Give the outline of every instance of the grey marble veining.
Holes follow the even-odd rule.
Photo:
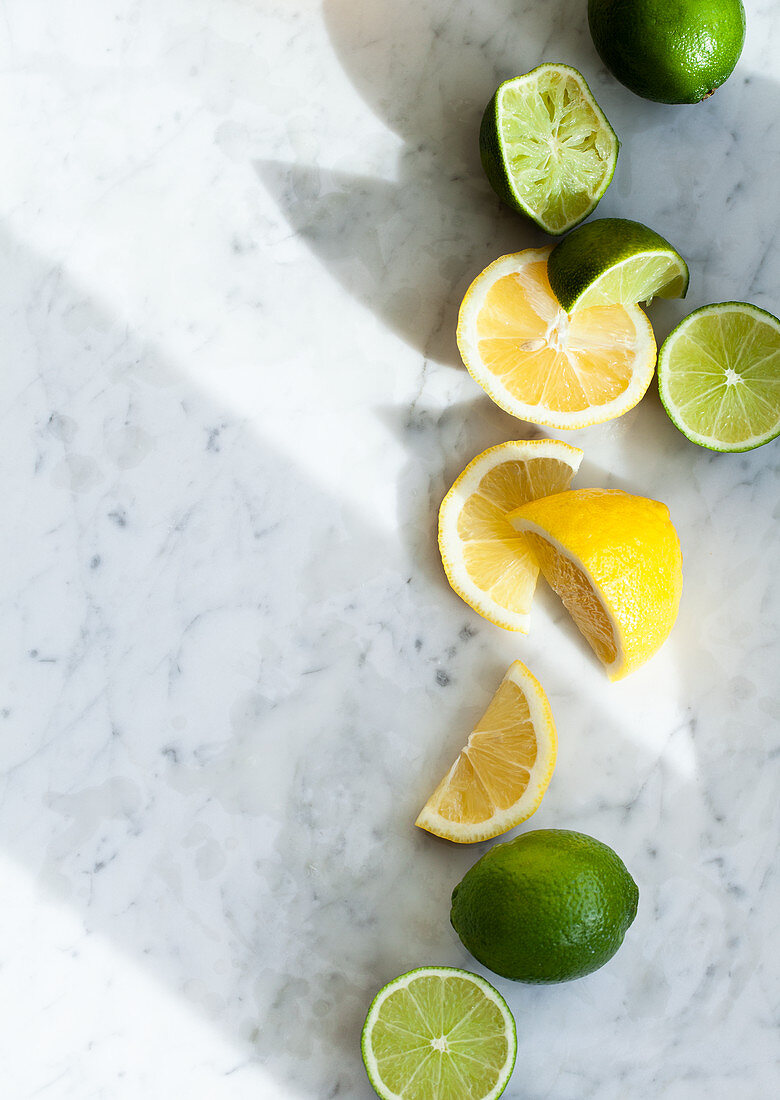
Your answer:
[[[496,409],[459,366],[453,324],[466,285],[490,259],[545,239],[496,203],[480,169],[475,137],[483,107],[499,80],[553,59],[580,67],[623,142],[615,179],[597,212],[643,220],[676,242],[692,267],[688,301],[656,304],[651,314],[659,340],[689,308],[733,297],[780,309],[778,70],[780,18],[770,3],[748,5],[748,43],[735,76],[703,106],[672,108],[639,101],[602,70],[587,34],[584,3],[434,0],[77,0],[72,5],[6,0],[0,10],[3,170],[0,174],[3,537],[0,841],[4,1097],[90,1098],[369,1098],[357,1041],[370,996],[389,978],[420,963],[473,965],[448,924],[449,892],[478,854],[418,833],[411,822],[514,658],[524,659],[548,689],[560,735],[559,763],[533,827],[576,827],[615,846],[640,884],[640,912],[621,952],[596,976],[543,990],[497,981],[518,1019],[519,1063],[506,1095],[527,1100],[763,1100],[778,1093],[777,853],[780,452],[776,443],[746,455],[717,456],[686,443],[652,394],[622,420],[567,436],[586,452],[576,484],[618,486],[666,501],[683,539],[686,587],[679,622],[661,654],[627,681],[610,686],[553,597],[540,590],[527,639],[491,627],[449,592],[437,556],[434,518],[442,494],[465,463],[489,444],[539,433]]]

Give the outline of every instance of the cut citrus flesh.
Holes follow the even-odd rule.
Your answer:
[[[557,749],[556,731],[549,702],[539,682],[521,662],[515,661],[508,671],[485,713],[469,736],[467,743],[418,816],[416,825],[436,835],[461,843],[470,843],[495,837],[530,817],[540,805],[554,769]]]
[[[514,1021],[505,1000],[487,981],[466,971],[448,967],[425,967],[410,972],[391,981],[375,996],[364,1024],[361,1045],[364,1063],[374,1091],[385,1100],[496,1100],[503,1092],[514,1068],[517,1041]]]
[[[693,442],[717,451],[745,451],[765,444],[780,434],[780,319],[750,304],[731,302],[707,306],[693,312],[668,336],[659,355],[659,390],[662,402],[675,425]]]
[[[569,491],[524,505],[508,517],[515,529],[525,534],[546,580],[561,598],[576,624],[606,668],[611,680],[619,680],[646,662],[666,640],[676,619],[682,590],[682,558],[679,540],[665,504],[616,490],[584,489]]]
[[[485,269],[469,287],[460,309],[456,339],[464,362],[473,377],[499,406],[521,419],[562,429],[574,429],[611,419],[633,408],[647,390],[655,367],[656,347],[651,324],[637,305],[612,304],[565,313],[551,290],[547,273],[548,248],[503,256]]]
[[[689,275],[686,263],[676,250],[660,235],[643,224],[626,219],[606,218],[595,220],[577,228],[553,249],[547,266],[551,288],[566,312],[616,303],[631,304],[650,301],[654,297],[684,297],[688,287]]]
[[[480,131],[480,153],[488,179],[499,197],[534,220],[546,232],[559,235],[578,223],[594,209],[613,177],[619,146],[618,140],[581,74],[570,66],[546,63],[526,74],[502,83],[486,108]]]
[[[443,500],[439,514],[439,547],[445,571],[452,587],[474,610],[497,625],[526,633],[530,622],[530,608],[539,570],[524,537],[516,532],[506,519],[507,514],[530,500],[567,489],[582,459],[582,451],[560,440],[508,441],[488,450],[476,457],[457,479]]]

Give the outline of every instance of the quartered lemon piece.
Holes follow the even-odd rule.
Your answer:
[[[467,743],[418,816],[416,825],[441,837],[462,843],[481,841],[497,836],[530,817],[540,805],[554,769],[557,749],[557,736],[550,706],[541,684],[520,661],[514,661],[484,715],[469,736]]]

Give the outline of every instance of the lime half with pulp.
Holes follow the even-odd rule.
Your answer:
[[[658,297],[685,297],[690,276],[685,261],[666,239],[643,224],[628,219],[606,218],[598,219],[576,229],[553,249],[548,262],[548,275],[551,287],[562,307],[570,313],[577,309],[616,304],[631,305]]]
[[[618,152],[619,141],[581,74],[569,65],[546,63],[526,74],[501,84],[485,110],[480,131],[480,150],[483,167],[496,194],[510,206],[531,218],[546,232],[557,235],[565,232],[592,212],[612,180]]]
[[[493,1100],[502,1094],[513,1070],[517,1048],[515,1023],[505,1001],[487,981],[466,971],[448,967],[428,967],[414,970],[393,980],[379,992],[372,1003],[362,1033],[362,1055],[374,1091],[385,1100],[451,1100],[459,1096],[473,1100]]]
[[[713,450],[727,452],[746,451],[760,446],[780,435],[780,319],[749,303],[729,302],[705,306],[691,313],[667,338],[658,356],[658,380],[661,399],[672,421],[690,441]]]

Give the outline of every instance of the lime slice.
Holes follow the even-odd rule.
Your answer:
[[[546,63],[524,75],[502,83],[485,110],[480,131],[480,149],[483,166],[494,191],[505,203],[528,216],[549,234],[562,234],[591,213],[611,182],[618,153],[619,141],[581,74],[570,66]]]
[[[780,319],[752,304],[729,302],[702,307],[690,314],[667,338],[658,357],[658,379],[661,399],[672,421],[687,438],[698,445],[725,452],[746,451],[765,444],[780,434]]]
[[[675,249],[660,235],[643,224],[625,219],[607,218],[596,220],[576,229],[553,249],[548,262],[548,275],[551,287],[562,307],[569,313],[577,309],[616,304],[630,305],[649,301],[654,297],[684,297],[688,289],[689,275],[686,263]]]
[[[516,1032],[513,1018],[502,996],[483,978],[459,969],[447,967],[418,968],[395,979],[378,992],[370,1008],[362,1034],[362,1055],[374,1091],[385,1100],[452,1100],[467,1097],[471,1100],[493,1100],[503,1092],[513,1070],[516,1053]]]

